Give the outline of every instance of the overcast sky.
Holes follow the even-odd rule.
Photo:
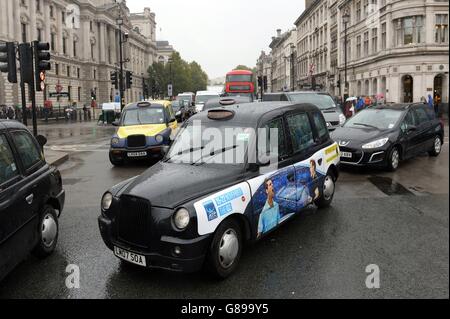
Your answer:
[[[294,27],[294,23],[304,9],[304,0],[298,0],[159,0],[126,0],[131,12],[142,12],[144,7],[150,7],[156,15],[158,40],[168,40],[186,61],[198,61],[211,79],[223,76],[234,67],[240,64],[254,66],[261,50],[269,51],[268,46],[272,38],[276,33],[276,29],[280,28],[284,31]]]

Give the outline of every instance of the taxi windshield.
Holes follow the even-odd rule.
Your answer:
[[[214,123],[202,123],[200,124],[195,121],[188,124],[181,129],[168,153],[166,157],[166,161],[172,163],[196,165],[195,166],[212,164],[242,166],[246,163],[246,158],[248,146],[255,136],[254,132],[251,128],[247,128],[237,125],[216,122]]]
[[[165,124],[164,107],[152,107],[150,108],[146,107],[144,108],[138,108],[126,110],[124,113],[122,121],[122,126],[144,125],[155,124]]]

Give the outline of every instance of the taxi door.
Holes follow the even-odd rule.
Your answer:
[[[170,127],[173,133],[178,127],[178,124],[175,115],[175,113],[171,104],[169,104],[166,108],[169,120],[169,125],[168,123],[169,129]]]

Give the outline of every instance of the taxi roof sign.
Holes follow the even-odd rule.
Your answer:
[[[212,120],[224,120],[222,121],[228,120],[234,117],[235,113],[235,112],[230,110],[226,110],[216,109],[217,110],[212,110],[208,111],[208,118]]]
[[[150,107],[151,105],[151,103],[146,101],[142,102],[137,103],[137,106],[140,107]]]

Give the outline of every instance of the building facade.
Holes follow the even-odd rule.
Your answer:
[[[167,64],[172,56],[173,52],[174,54],[174,49],[172,45],[167,41],[158,41],[156,42],[157,46],[157,62]]]
[[[260,56],[257,61],[257,76],[266,77],[267,79],[267,92],[272,92],[272,57],[269,53],[269,55],[264,51],[262,51]]]
[[[273,77],[269,80],[271,88],[271,92],[278,92],[290,90],[292,88],[296,74],[295,70],[296,50],[295,42],[296,42],[297,33],[295,29],[282,33],[282,30],[278,29],[277,32],[277,36],[272,38],[272,41],[269,46],[271,48],[272,66],[271,75]]]
[[[315,84],[317,88],[325,90],[336,96],[378,95],[388,102],[418,102],[429,95],[439,98],[444,105],[448,105],[449,85],[448,79],[449,73],[449,33],[448,18],[449,0],[305,0],[306,8],[295,22],[296,30],[292,31],[296,35],[295,64],[295,89],[306,89]],[[281,51],[290,40],[286,40],[288,34],[278,34],[271,42],[273,90],[278,92],[287,82],[286,64]],[[344,23],[344,16],[348,16],[348,22]],[[344,74],[347,73],[347,88]]]
[[[91,93],[94,92],[98,103],[113,102],[118,91],[110,82],[110,73],[119,69],[119,27],[117,21],[120,15],[123,19],[122,31],[126,40],[123,47],[124,70],[133,72],[133,84],[131,89],[126,90],[125,99],[127,103],[141,99],[143,95],[143,83],[148,67],[157,58],[155,14],[146,8],[143,13],[131,14],[125,2],[118,4],[113,0],[1,0],[0,5],[0,41],[30,42],[36,40],[50,43],[51,60],[52,70],[47,72],[46,87],[44,94],[37,94],[37,105],[43,105],[44,99],[52,100],[54,107],[63,106],[75,103],[79,106],[91,105]],[[5,75],[0,75],[0,104],[17,105],[21,103],[20,89],[18,84],[11,84],[7,82]],[[58,84],[62,86],[62,92],[69,92],[69,97],[51,98],[51,93],[55,92]]]

